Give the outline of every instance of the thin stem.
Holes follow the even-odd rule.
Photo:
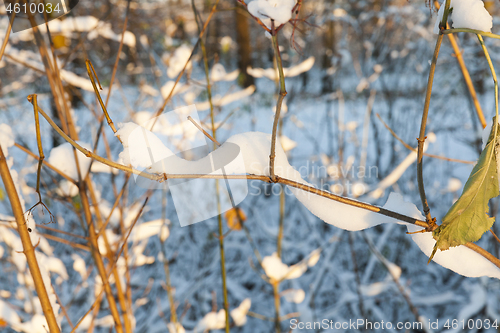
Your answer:
[[[389,265],[388,261],[378,249],[374,246],[373,242],[369,239],[364,231],[362,231],[362,235],[364,239],[368,245],[371,251],[383,265],[387,270],[391,276],[393,280],[397,286],[399,291],[407,303],[411,311],[414,315],[417,321],[420,322],[421,318],[419,315],[418,310],[413,304],[408,294],[405,290],[398,278],[394,275],[393,271]]]
[[[79,326],[90,312],[97,307],[98,308],[101,301],[101,297],[106,289],[102,288],[91,307],[80,319],[70,333],[73,333]],[[147,202],[147,198],[133,222],[123,242],[127,242],[129,236],[132,230],[140,216]],[[107,282],[112,273],[111,270],[117,265],[117,260],[110,263],[110,267],[108,267],[106,280]],[[124,244],[122,244],[121,248],[115,256],[116,258],[120,257],[123,250]]]
[[[104,114],[108,123],[108,124],[115,134],[117,132],[116,128],[110,117],[105,104],[103,102],[98,89],[96,85],[96,79],[99,86],[99,87],[102,91],[102,87],[99,81],[98,77],[92,64],[88,58],[86,62],[87,71],[96,95],[100,104]],[[108,97],[109,95],[109,90],[108,92]]]
[[[359,303],[359,308],[361,317],[366,318],[364,310],[362,293],[361,292],[361,283],[360,279],[358,266],[357,262],[356,253],[354,247],[354,235],[351,231],[348,235],[349,246],[351,254],[351,257],[353,265],[353,270],[355,274],[356,287],[356,291],[358,295]]]
[[[474,87],[468,70],[466,66],[461,52],[454,35],[452,34],[447,34],[455,54],[456,58],[461,70],[464,77],[465,82],[467,86],[472,99],[479,119],[484,130],[487,125],[483,112]],[[434,3],[435,6],[439,11],[440,5],[437,0]],[[450,24],[446,23],[446,29],[449,29],[449,25]]]
[[[54,294],[56,297],[57,302],[60,306],[64,316],[72,329],[74,326],[67,312],[66,308],[62,303],[56,291],[55,290],[54,285],[51,283],[52,290],[54,291]]]
[[[32,212],[34,208],[40,205],[47,210],[50,216],[50,221],[53,223],[54,219],[53,215],[49,209],[42,201],[40,190],[41,169],[42,167],[43,161],[45,157],[43,151],[40,129],[39,118],[37,107],[37,95],[35,94],[31,96],[33,96],[33,102],[35,122],[36,135],[37,145],[39,153],[37,172],[36,188],[35,190],[38,195],[38,202],[29,209],[30,212]]]
[[[50,302],[48,292],[44,284],[40,269],[36,258],[34,245],[33,247],[25,219],[23,211],[16,188],[9,169],[6,158],[0,145],[0,174],[10,201],[17,224],[18,231],[23,247],[23,252],[27,258],[28,267],[34,282],[36,291],[41,304],[42,309],[51,333],[59,333],[60,330]]]
[[[52,235],[40,232],[38,233],[42,235],[47,239],[71,246],[75,248],[90,252],[90,248],[88,246],[72,241],[68,240]],[[41,228],[41,225],[36,226]]]
[[[500,239],[494,232],[492,228],[489,229],[490,232],[498,243],[500,243]]]
[[[112,73],[110,82],[108,92],[106,99],[105,106],[107,107],[110,98],[114,80],[116,75],[117,69],[123,46],[124,42],[124,36],[127,28],[128,20],[129,13],[131,0],[127,0],[127,5],[124,23],[123,26],[122,33],[118,50]]]
[[[87,196],[85,182],[81,180],[80,185],[80,196],[88,230],[89,237],[88,237],[92,255],[94,259],[99,275],[101,278],[111,314],[114,321],[117,333],[123,333],[123,328],[117,306],[108,278],[104,264],[103,258],[100,252],[97,239],[89,201]]]
[[[69,130],[67,120],[63,111],[60,98],[64,99],[64,91],[58,91],[61,85],[57,85],[56,81],[56,77],[60,79],[60,76],[55,74],[54,68],[50,59],[44,39],[39,30],[32,14],[28,10],[28,18],[30,21],[37,46],[44,65],[46,75],[50,85],[52,94],[54,99],[54,103],[61,123],[62,128],[65,133],[70,133]],[[28,1],[22,0],[26,3]]]
[[[169,94],[164,100],[161,107],[156,111],[155,116],[155,121],[151,124],[151,129],[153,128],[156,122],[157,117],[161,114],[172,97],[176,87],[181,78],[184,74],[185,71],[195,52],[195,51],[201,40],[212,17],[216,10],[218,4],[220,0],[217,0],[212,9],[200,32],[199,31],[198,39],[193,49],[182,70],[179,74]]]
[[[282,184],[281,187],[280,199],[279,216],[279,229],[277,239],[277,254],[281,259],[282,251],[282,242],[284,231],[285,208],[285,188]]]
[[[423,174],[423,151],[425,139],[426,139],[425,132],[432,90],[434,75],[440,48],[442,41],[444,35],[440,34],[437,40],[431,65],[428,81],[423,113],[418,141],[417,160],[417,178],[420,196],[422,203],[425,216],[428,224],[432,225],[433,221],[430,213],[430,209],[427,200],[424,187]],[[447,17],[447,11],[446,9],[443,17]],[[447,0],[447,9],[449,8],[449,0]]]
[[[38,162],[37,177],[36,188],[36,192],[38,193],[40,200],[40,184],[41,168],[45,157],[43,151],[40,129],[39,116],[37,108],[38,108],[37,103],[37,95],[35,94],[31,96],[33,96],[33,102],[35,123],[36,135],[37,144],[39,155]]]
[[[173,289],[171,283],[170,274],[169,261],[167,257],[167,253],[165,244],[166,240],[162,240],[160,236],[161,245],[161,249],[163,256],[163,264],[165,273],[166,283],[166,289],[169,301],[170,307],[170,311],[171,315],[170,320],[174,324],[178,322],[177,317],[175,303],[173,292]],[[162,192],[162,220],[163,224],[162,228],[168,228],[166,222],[166,211],[167,193],[165,188]]]
[[[220,192],[220,185],[218,180],[215,181],[217,202],[218,224],[218,236],[220,252],[220,260],[222,284],[223,300],[225,312],[225,332],[230,333],[229,308],[227,290],[227,274],[225,264],[224,235],[221,211]],[[200,37],[199,41],[201,47],[203,58],[205,72],[205,76],[207,84],[207,93],[210,106],[210,114],[212,133],[212,137],[209,136],[213,143],[213,149],[215,150],[219,144],[216,138],[216,132],[214,116],[214,108],[212,98],[212,94],[207,53],[203,39]],[[197,11],[193,0],[192,1],[192,5],[195,16],[195,20],[198,26],[199,33],[201,37],[203,31],[201,27],[201,22],[198,21]],[[202,132],[208,134],[192,120],[191,120]],[[214,11],[219,1],[217,0],[213,8]]]
[[[445,26],[446,28],[449,13],[451,2],[451,0],[446,0],[445,5],[444,11],[442,19],[440,23],[440,30],[444,29]]]
[[[45,160],[43,160],[43,164],[70,182],[71,182],[75,184],[78,183],[73,179],[51,164]],[[39,156],[35,154],[28,149],[24,147],[17,143],[14,143],[14,146],[18,148],[35,159],[39,160]]]
[[[399,141],[403,146],[409,150],[416,152],[417,152],[417,149],[411,146],[401,139],[389,126],[381,117],[378,113],[376,115],[378,118],[395,139]],[[425,153],[422,155],[437,159],[439,159],[447,161],[460,163],[474,165],[478,162],[471,161],[467,161],[459,159],[450,158],[443,156],[436,155],[432,154]]]
[[[0,62],[2,58],[7,45],[8,41],[11,31],[14,20],[16,15],[15,11],[12,11],[10,21],[8,26],[7,29],[4,40],[0,49]]]
[[[271,20],[272,34],[272,41],[274,53],[279,74],[280,86],[279,96],[277,102],[275,115],[272,132],[271,143],[270,162],[269,167],[271,180],[275,181],[276,177],[274,171],[275,151],[277,130],[280,117],[281,108],[283,100],[287,93],[285,86],[285,79],[283,69],[282,61],[281,57],[277,38],[277,34],[274,27],[274,20]]]
[[[484,31],[466,28],[451,28],[453,29],[449,29],[443,30],[440,32],[443,34],[451,34],[459,32],[463,32],[474,33],[474,34],[483,36],[495,39],[500,39],[500,35],[495,34],[488,32],[484,32]]]
[[[274,298],[275,310],[275,321],[274,319],[275,325],[275,329],[276,333],[280,333],[281,332],[280,313],[280,302],[279,285],[279,281],[274,281],[276,282],[272,282]]]
[[[129,316],[129,307],[126,300],[125,293],[116,265],[112,270],[113,275],[115,279],[115,285],[119,303],[122,310],[123,319],[125,332],[128,333],[132,331],[132,328]],[[106,256],[110,262],[116,261],[120,258],[114,258],[110,244],[106,233],[103,233],[102,236],[106,250]],[[86,183],[90,197],[91,202],[94,207],[98,207],[99,203],[95,194],[92,183],[87,177]],[[95,216],[98,228],[101,228],[103,225],[102,216],[100,210],[96,208],[95,212]],[[126,263],[128,262],[127,258],[124,258]],[[95,238],[98,240],[98,237]]]
[[[192,122],[202,133],[206,136],[217,146],[221,146],[221,144],[213,137],[207,132],[190,116],[188,116],[188,120]],[[211,97],[210,98],[209,97],[211,103]],[[210,107],[213,108],[213,106]],[[211,96],[211,94],[209,95]]]
[[[277,240],[277,254],[279,258],[281,258],[282,252],[282,242],[284,234],[284,226],[285,214],[286,198],[285,187],[282,185],[280,185],[281,190],[280,193],[279,219],[279,228]],[[283,119],[279,119],[278,130],[278,136],[280,137],[282,136],[283,126]]]
[[[72,237],[78,238],[83,240],[87,241],[88,238],[83,236],[78,235],[61,230],[49,227],[45,225],[41,224],[36,227],[39,228],[44,229],[52,232],[59,233]]]

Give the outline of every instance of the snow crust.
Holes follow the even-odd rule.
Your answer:
[[[292,17],[292,10],[295,4],[295,0],[254,0],[248,4],[248,10],[250,14],[258,18],[271,30],[271,20],[274,20],[274,24],[275,28],[289,21]]]
[[[453,9],[449,16],[453,22],[453,28],[466,28],[484,31],[487,32],[491,32],[492,24],[492,17],[484,6],[484,2],[480,0],[450,0],[450,8]],[[446,0],[443,1],[439,10],[437,19],[433,31],[435,34],[439,34],[439,24],[442,20],[444,13]]]

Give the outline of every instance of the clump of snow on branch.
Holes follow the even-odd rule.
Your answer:
[[[203,319],[199,322],[198,323],[194,331],[195,332],[206,332],[204,331],[223,329],[225,326],[225,311],[226,310],[222,309],[217,312],[212,311],[205,315]]]
[[[487,32],[491,32],[492,24],[492,17],[484,6],[484,2],[480,0],[450,0],[450,7],[452,10],[449,15],[449,16],[453,22],[453,28],[466,28],[484,31]],[[446,0],[441,5],[434,28],[434,33],[439,34],[439,25],[443,18]]]
[[[284,292],[283,293],[284,298],[289,302],[298,304],[303,302],[305,298],[305,293],[303,289],[291,289]]]
[[[271,28],[271,20],[274,20],[274,26],[277,27],[289,21],[292,17],[292,10],[295,5],[295,0],[254,0],[248,4],[248,10],[252,16],[259,18],[270,30]]]
[[[295,265],[289,266],[283,263],[276,253],[274,253],[270,256],[266,256],[262,261],[262,266],[264,270],[266,275],[273,281],[280,281],[284,279],[294,279],[300,277],[306,270],[308,266],[302,265]]]
[[[251,306],[251,302],[250,298],[247,298],[242,301],[238,307],[230,311],[230,314],[236,326],[242,326],[246,324],[247,320],[247,314]]]

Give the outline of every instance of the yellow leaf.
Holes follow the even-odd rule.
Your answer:
[[[5,193],[1,187],[0,189],[0,201],[3,201],[5,198]]]
[[[242,223],[247,219],[245,214],[244,213],[240,208],[236,207],[229,210],[225,213],[225,219],[227,220],[227,224],[230,229],[235,230],[241,230],[242,228]]]
[[[68,43],[67,42],[66,38],[62,35],[55,35],[54,37],[53,35],[53,40],[54,48],[57,49],[64,47],[66,47]]]

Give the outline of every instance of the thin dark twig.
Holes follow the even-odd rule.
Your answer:
[[[213,137],[207,132],[198,124],[197,124],[191,116],[188,116],[188,120],[189,120],[208,138],[218,146],[221,146],[221,144]]]
[[[96,95],[100,104],[107,121],[109,125],[115,134],[117,131],[112,120],[111,119],[108,113],[106,106],[103,102],[98,89],[97,90],[96,82],[96,80],[99,86],[99,89],[103,89],[99,81],[98,77],[92,64],[90,60],[88,59],[87,58],[86,63],[87,71]],[[108,91],[108,95],[109,97],[109,93]]]
[[[40,181],[42,164],[45,157],[43,151],[41,136],[39,118],[37,99],[37,95],[33,93],[31,100],[28,100],[33,104],[35,123],[36,133],[36,137],[39,154],[37,171],[36,192],[38,195],[38,202],[30,208],[27,211],[33,215],[33,211],[37,206],[42,205],[42,214],[45,207],[50,216],[50,223],[54,223],[55,220],[53,215],[49,209],[42,201],[40,190]]]
[[[417,152],[417,149],[411,146],[401,139],[389,126],[381,117],[378,113],[376,115],[378,118],[395,139],[396,139],[406,148],[412,151]],[[425,153],[422,155],[437,159],[445,160],[447,161],[474,165],[477,163],[473,161],[467,161],[459,159],[450,158],[443,156],[436,155],[432,154]]]
[[[202,38],[211,19],[216,10],[218,4],[220,0],[217,0],[212,9],[203,27],[200,32],[196,43],[192,51],[183,68],[179,74],[168,96],[164,100],[161,107],[157,110],[155,114],[155,118],[151,126],[150,131],[156,123],[157,118],[163,111],[173,95],[176,87],[187,68],[187,67],[193,56],[195,52],[197,47],[200,43],[201,39]]]
[[[2,58],[7,45],[8,41],[11,31],[14,20],[16,15],[15,11],[12,11],[10,21],[6,31],[5,38],[0,49],[0,62]]]

